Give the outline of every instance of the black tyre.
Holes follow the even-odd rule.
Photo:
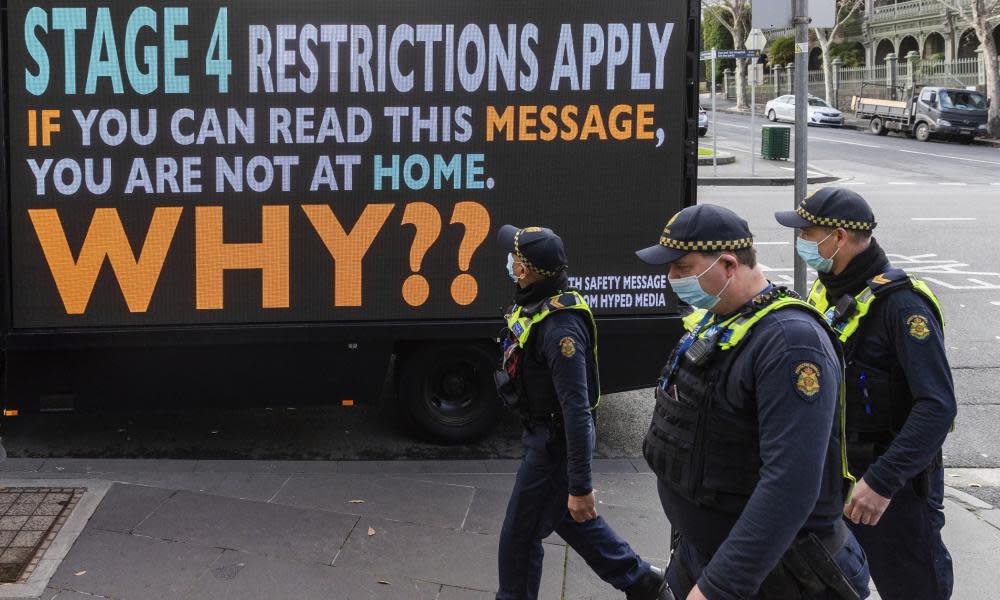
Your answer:
[[[959,142],[963,145],[968,145],[972,144],[974,140],[974,136],[961,136],[963,137],[959,138]]]
[[[922,122],[917,124],[914,130],[914,136],[918,141],[925,142],[929,141],[930,137],[930,131],[929,127],[926,122]]]
[[[774,110],[772,109],[773,110],[769,110],[767,116],[768,120],[772,122],[776,122],[777,120],[776,114]]]
[[[698,133],[699,137],[703,137],[707,135],[708,129],[706,128],[699,128]]]
[[[427,344],[419,347],[405,357],[398,380],[398,397],[401,407],[421,434],[434,440],[449,443],[461,443],[475,440],[490,432],[500,420],[502,410],[494,385],[493,374],[499,362],[499,351],[492,351],[487,344]]]
[[[888,130],[885,128],[884,124],[880,118],[873,118],[870,122],[870,130],[874,135],[884,136],[888,134]]]

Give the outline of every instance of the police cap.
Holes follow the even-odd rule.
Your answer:
[[[503,250],[516,256],[529,269],[545,277],[552,277],[567,269],[568,261],[562,239],[550,229],[541,227],[533,227],[519,228],[509,224],[501,227],[497,235],[497,240]]]
[[[746,221],[731,210],[717,205],[703,204],[686,208],[675,214],[666,225],[658,244],[635,252],[637,256],[646,263],[656,265],[669,264],[691,252],[733,251],[752,247],[753,236]]]
[[[851,190],[838,187],[827,187],[817,191],[803,200],[795,211],[775,212],[775,218],[782,225],[793,228],[804,228],[814,226],[828,227],[862,231],[872,231],[877,225],[872,209],[862,196]]]

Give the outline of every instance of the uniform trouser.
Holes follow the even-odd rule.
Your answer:
[[[918,493],[912,481],[894,495],[889,506],[876,526],[848,524],[857,537],[869,558],[872,578],[882,600],[946,600],[951,597],[954,582],[951,556],[944,544],[940,533],[946,520],[943,511],[943,468],[938,468],[930,472],[929,494]]]
[[[620,591],[635,584],[650,568],[623,539],[619,537],[602,517],[583,523],[576,523],[567,510],[568,488],[567,463],[564,435],[561,430],[552,430],[545,426],[536,426],[524,434],[526,453],[518,472],[501,532],[498,557],[500,585],[496,600],[534,600],[538,597],[544,554],[542,540],[554,532],[573,548],[602,579]]]
[[[696,584],[712,557],[702,552],[683,539],[675,550],[666,574],[666,581],[678,599],[685,598],[689,591],[685,583],[686,579]],[[870,574],[864,551],[854,536],[848,535],[846,543],[833,557],[835,562],[862,600],[869,596],[869,586]],[[804,597],[801,600],[840,600],[832,591],[823,594]],[[760,592],[747,600],[768,600],[768,596]],[[662,481],[657,483],[662,502],[664,498]],[[682,576],[678,569],[686,569],[687,577]]]

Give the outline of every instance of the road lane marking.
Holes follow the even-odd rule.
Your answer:
[[[966,217],[922,217],[920,218],[913,218],[910,220],[919,221],[974,221],[978,218]]]
[[[891,181],[887,183],[890,185],[916,185],[916,182],[893,182]]]
[[[941,185],[946,186],[966,186],[967,184],[963,182],[940,182],[937,184]]]
[[[1000,306],[1000,301],[992,301],[989,303],[995,306]]]
[[[963,157],[959,157],[939,154],[924,152],[903,149],[901,148],[894,149],[900,152],[916,154],[940,158],[972,162],[995,165],[1000,165],[1000,162],[992,161],[988,161]]]
[[[877,149],[881,149],[882,147],[877,145],[854,142],[850,142],[841,140],[836,140],[811,136],[808,140],[824,141],[824,142],[844,144],[865,147]]]
[[[849,181],[844,181],[846,182],[841,182],[841,185],[867,185],[867,182]]]

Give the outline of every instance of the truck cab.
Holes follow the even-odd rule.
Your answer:
[[[914,99],[914,137],[920,141],[927,141],[932,137],[937,137],[957,139],[963,143],[970,143],[975,137],[986,133],[988,101],[984,95],[978,92],[964,89],[936,87],[924,87]]]

